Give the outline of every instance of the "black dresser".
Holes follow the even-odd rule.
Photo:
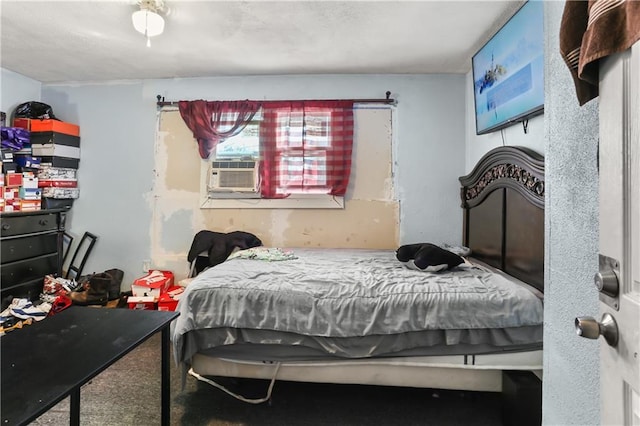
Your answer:
[[[0,213],[0,256],[1,260],[0,279],[0,295],[2,299],[9,296],[24,298],[36,301],[42,291],[44,276],[49,274],[60,276],[62,272],[63,239],[67,209],[57,209],[55,210],[44,210],[29,212]]]

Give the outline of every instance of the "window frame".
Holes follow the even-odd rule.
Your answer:
[[[201,160],[200,173],[200,209],[235,209],[239,208],[258,209],[262,208],[271,209],[294,209],[298,208],[311,209],[345,209],[345,197],[319,193],[307,192],[296,192],[284,198],[261,198],[259,187],[256,192],[213,192],[209,190],[209,181],[213,161],[225,161],[223,157],[218,158],[215,151],[208,160]],[[326,152],[326,147],[313,148],[313,151]],[[259,123],[258,119],[250,124]],[[255,161],[260,162],[258,157]]]

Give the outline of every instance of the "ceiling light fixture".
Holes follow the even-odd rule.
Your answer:
[[[135,29],[147,38],[147,47],[150,47],[150,38],[162,34],[165,22],[160,13],[164,11],[164,4],[163,0],[140,0],[138,3],[141,9],[132,13],[132,22]]]

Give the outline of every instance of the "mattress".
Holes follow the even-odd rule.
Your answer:
[[[176,361],[188,362],[196,352],[239,359],[303,360],[327,357],[350,358],[487,353],[540,348],[542,343],[543,302],[540,293],[520,281],[472,261],[445,272],[425,272],[408,269],[396,259],[392,250],[294,248],[283,252],[287,256],[237,256],[203,272],[189,284],[177,307],[180,315],[170,328]]]

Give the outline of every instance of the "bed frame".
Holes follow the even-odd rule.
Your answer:
[[[472,256],[541,290],[544,284],[544,160],[540,155],[529,149],[520,147],[499,147],[485,154],[469,174],[460,178],[463,215],[463,243],[473,251]],[[542,350],[503,354],[380,358],[368,359],[269,363],[213,358],[197,353],[192,360],[192,371],[202,376],[219,376],[270,379],[311,382],[365,384],[501,392],[503,370],[529,370],[541,377],[542,365]]]
[[[511,275],[543,291],[544,279],[544,158],[532,150],[522,147],[499,147],[484,155],[470,174],[460,177],[463,214],[463,244],[472,249],[472,256]]]

